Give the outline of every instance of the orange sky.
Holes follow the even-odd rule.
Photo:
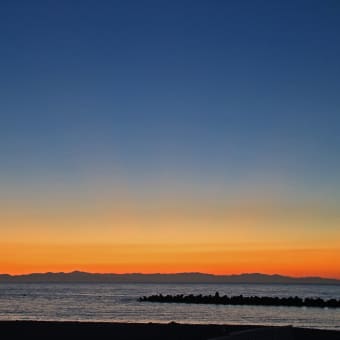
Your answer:
[[[155,272],[182,272],[195,271],[220,274],[227,274],[249,272],[278,273],[295,276],[303,276],[316,275],[340,278],[339,272],[340,264],[340,250],[335,248],[319,249],[288,249],[270,248],[264,249],[245,245],[238,248],[234,248],[227,245],[210,245],[206,244],[196,245],[138,245],[94,245],[20,244],[2,245],[0,265],[3,272],[15,274],[35,272],[58,271],[68,271],[79,270],[93,272],[113,272],[117,273],[136,272],[150,273]]]
[[[311,275],[340,278],[340,237],[339,218],[335,209],[327,209],[319,204],[291,204],[259,199],[241,200],[236,203],[202,201],[195,199],[171,200],[163,199],[135,202],[122,199],[119,205],[105,200],[99,204],[87,203],[80,198],[76,201],[63,200],[51,202],[33,202],[23,204],[16,201],[6,205],[1,211],[0,272],[15,274],[35,272],[79,270],[93,272],[113,272],[117,273],[136,272],[202,272],[224,274],[249,272],[276,273],[295,276],[307,276]]]

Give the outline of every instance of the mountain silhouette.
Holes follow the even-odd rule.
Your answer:
[[[107,273],[91,273],[78,271],[74,271],[69,273],[60,272],[56,273],[49,272],[45,273],[37,273],[18,275],[0,274],[0,283],[32,283],[37,282],[85,283],[244,283],[267,284],[329,284],[340,285],[340,280],[328,278],[316,277],[293,277],[278,275],[270,275],[258,273],[248,273],[236,275],[218,275],[202,273],[180,273],[170,274],[156,273],[152,274],[132,273],[123,274]]]

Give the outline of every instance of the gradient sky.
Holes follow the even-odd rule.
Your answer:
[[[164,272],[197,271],[216,273],[256,272],[340,277],[340,2],[336,0],[234,1],[164,1],[8,1],[0,2],[0,272],[17,273],[82,270],[97,272]]]

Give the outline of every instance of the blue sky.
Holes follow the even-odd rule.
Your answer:
[[[111,178],[122,176],[133,186],[169,178],[175,182],[193,181],[194,185],[222,187],[239,183],[275,186],[277,180],[322,198],[331,192],[337,197],[340,180],[340,57],[340,4],[336,1],[323,1],[18,1],[2,1],[0,7],[1,50],[0,79],[0,154],[1,158],[0,181],[5,185],[21,186],[48,185],[63,182],[70,183],[69,190],[76,190],[72,183],[86,181],[92,176]]]

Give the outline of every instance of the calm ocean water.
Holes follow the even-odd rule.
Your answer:
[[[0,320],[65,320],[119,322],[168,322],[172,321],[186,323],[254,324],[273,325],[288,325],[328,329],[340,329],[340,309],[326,309],[298,307],[237,306],[172,304],[145,303],[137,302],[138,297],[157,293],[168,294],[214,294],[217,290],[220,294],[235,295],[282,296],[320,297],[324,299],[333,298],[340,299],[340,286],[304,285],[271,285],[237,284],[60,284],[0,284]]]

